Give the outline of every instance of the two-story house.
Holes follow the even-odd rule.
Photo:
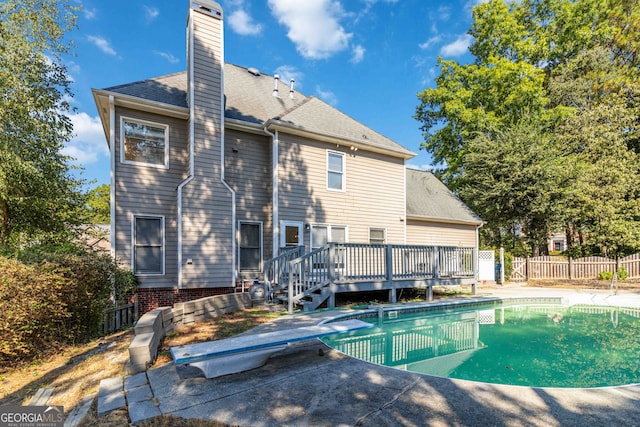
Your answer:
[[[139,281],[138,293],[142,310],[218,293],[233,292],[237,279],[258,277],[265,260],[278,255],[283,247],[302,245],[308,250],[333,242],[424,244],[477,247],[477,228],[483,223],[429,173],[405,169],[405,163],[414,153],[313,96],[307,96],[294,90],[293,82],[282,82],[255,69],[228,64],[224,61],[223,14],[220,5],[210,0],[192,0],[189,4],[187,24],[187,71],[93,91],[111,154],[111,253],[132,269]]]

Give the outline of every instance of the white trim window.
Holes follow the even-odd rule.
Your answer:
[[[132,267],[135,275],[165,275],[165,216],[134,215],[132,222]]]
[[[258,272],[262,271],[263,250],[262,227],[262,222],[239,221],[238,234],[239,232],[238,253],[238,262],[240,271],[253,271]]]
[[[346,225],[312,224],[311,229],[311,249],[313,250],[317,249],[330,242],[333,243],[344,243],[348,241],[348,230]],[[345,265],[345,255],[344,251],[340,251],[336,254],[336,258],[334,266],[335,269],[343,269]],[[318,258],[316,263],[313,264],[312,268],[322,270],[327,269],[327,259]]]
[[[332,151],[327,151],[327,189],[333,191],[346,191],[346,157],[344,153]]]
[[[169,126],[167,125],[123,117],[121,117],[120,148],[120,159],[122,163],[136,164],[140,164],[168,169],[169,163]]]
[[[347,226],[343,225],[313,224],[311,227],[311,246],[312,250],[316,249],[330,242],[335,243],[344,243],[348,241],[347,230]]]
[[[370,229],[369,227],[369,243],[372,244],[386,244],[386,228],[375,228],[371,227]]]

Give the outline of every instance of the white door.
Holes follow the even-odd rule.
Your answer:
[[[295,221],[281,221],[280,226],[280,234],[281,238],[280,245],[281,248],[289,247],[302,246],[304,245],[303,236],[303,223]]]

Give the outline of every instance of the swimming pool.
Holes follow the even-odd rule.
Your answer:
[[[425,374],[483,382],[538,387],[588,388],[640,383],[640,309],[582,304],[567,305],[557,298],[531,300],[498,300],[481,303],[448,305],[442,304],[430,309],[386,309],[377,313],[370,312],[357,316],[362,320],[374,323],[377,327],[355,332],[336,335],[322,339],[326,344],[346,354],[366,361]]]

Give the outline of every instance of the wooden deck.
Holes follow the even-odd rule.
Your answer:
[[[293,312],[294,305],[301,305],[304,310],[314,310],[326,301],[328,307],[335,307],[335,294],[343,292],[360,292],[380,290],[389,290],[389,302],[395,302],[396,290],[411,288],[426,289],[430,300],[432,296],[432,287],[438,285],[472,285],[475,293],[476,274],[478,262],[476,248],[466,248],[434,246],[379,244],[330,243],[318,249],[304,254],[298,248],[284,252],[278,257],[265,263],[265,282],[268,286],[270,296],[278,295],[288,301],[289,312]]]

